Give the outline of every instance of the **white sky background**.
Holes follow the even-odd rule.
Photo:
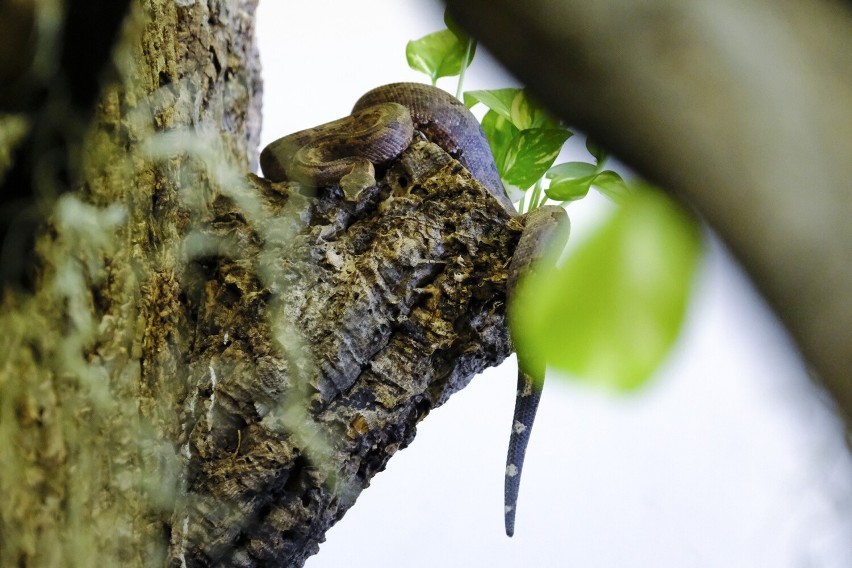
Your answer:
[[[515,538],[506,538],[503,527],[503,474],[515,393],[515,358],[483,374],[420,424],[414,444],[395,456],[334,529],[307,568],[456,567],[795,567],[852,567],[852,464],[843,442],[841,426],[809,381],[794,349],[741,272],[717,243],[711,244],[681,343],[651,386],[633,397],[617,397],[582,387],[550,372],[529,449],[522,483]],[[261,0],[257,20],[265,84],[263,145],[289,133],[345,116],[360,95],[378,85],[398,81],[429,81],[408,68],[404,54],[406,42],[443,28],[442,6],[429,0],[290,1]],[[467,90],[516,85],[480,48],[464,82]],[[601,198],[570,206],[574,241],[588,231],[605,206]],[[587,160],[580,135],[564,159]],[[455,92],[455,79],[442,79],[438,85]]]

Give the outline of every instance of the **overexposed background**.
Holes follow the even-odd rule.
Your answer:
[[[681,343],[650,387],[631,397],[618,397],[582,387],[550,372],[524,468],[515,537],[509,540],[503,532],[503,473],[515,392],[515,358],[479,376],[421,424],[414,444],[396,456],[331,532],[308,568],[449,567],[720,567],[852,567],[852,461],[844,445],[842,429],[825,397],[812,386],[792,344],[726,251],[712,238]],[[443,7],[430,0],[291,1],[261,0],[257,20],[265,83],[263,145],[286,134],[344,116],[362,93],[387,82],[429,80],[408,68],[404,53],[406,42],[443,28]],[[517,85],[480,47],[465,82],[466,91]],[[575,243],[606,209],[605,199],[593,198],[569,207]],[[587,160],[580,135],[562,159]],[[455,79],[442,79],[438,85],[455,92]]]

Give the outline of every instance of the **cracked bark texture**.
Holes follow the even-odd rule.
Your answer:
[[[258,230],[227,197],[217,200],[205,233],[217,242],[228,243],[228,255],[212,254],[199,259],[193,345],[190,350],[192,392],[184,409],[187,502],[172,517],[171,565],[300,566],[324,538],[325,531],[342,516],[391,456],[413,440],[416,424],[484,368],[500,363],[511,352],[504,312],[508,261],[522,231],[522,220],[511,216],[464,168],[434,144],[419,140],[391,165],[374,190],[365,192],[357,204],[346,203],[337,189],[309,198],[255,177],[251,186],[261,194],[276,223],[286,219],[288,237],[273,245],[261,233],[276,234],[268,227]],[[287,423],[295,416],[303,416],[301,424]]]
[[[83,145],[58,148],[69,155],[68,171],[81,173],[74,180],[51,175],[50,160],[42,162],[38,181],[60,197],[36,241],[38,275],[31,291],[5,289],[0,307],[0,495],[0,566],[153,565],[166,561],[169,540],[164,531],[177,496],[179,464],[175,447],[182,428],[178,411],[188,391],[187,354],[191,337],[182,283],[186,266],[182,250],[186,237],[201,219],[213,196],[209,169],[200,164],[198,148],[216,150],[219,161],[245,173],[256,160],[260,121],[260,71],[253,34],[255,0],[192,2],[137,0],[115,59],[121,80],[105,86]],[[161,132],[172,133],[180,143],[171,145]],[[34,2],[38,10],[51,8],[50,2]]]
[[[522,228],[457,162],[423,139],[378,172],[380,183],[356,204],[345,202],[337,188],[309,196],[246,174],[257,159],[261,87],[253,31],[254,0],[193,2],[138,0],[117,58],[122,81],[105,87],[83,149],[68,146],[71,170],[83,173],[73,184],[51,179],[61,197],[36,242],[38,275],[32,291],[5,289],[0,314],[0,449],[0,493],[0,564],[23,566],[113,565],[236,566],[300,566],[389,458],[413,439],[416,423],[485,367],[501,362],[510,351],[504,315],[506,270]]]

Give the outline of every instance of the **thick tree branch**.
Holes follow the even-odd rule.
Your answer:
[[[172,565],[300,566],[367,485],[397,451],[412,442],[418,422],[486,367],[498,364],[512,351],[505,319],[505,290],[509,262],[523,226],[460,165],[432,143],[416,142],[391,164],[377,187],[366,191],[356,204],[345,202],[339,189],[308,198],[294,191],[297,186],[254,178],[248,194],[257,196],[270,217],[249,216],[239,199],[219,198],[204,231],[205,240],[221,248],[198,259],[195,284],[185,278],[196,335],[188,356],[192,386],[183,405],[182,455],[186,462],[180,501],[170,521]]]
[[[123,62],[121,82],[104,89],[82,149],[71,143],[83,181],[56,203],[49,230],[38,234],[39,270],[31,292],[9,288],[0,305],[0,443],[0,492],[13,497],[0,504],[0,565],[47,565],[300,566],[393,454],[412,440],[417,422],[485,367],[500,363],[511,351],[505,320],[506,272],[524,221],[509,214],[462,166],[439,148],[419,139],[398,158],[376,169],[378,183],[351,204],[333,187],[307,197],[288,186],[246,175],[257,154],[260,90],[258,60],[253,38],[254,0],[195,2],[144,0],[137,5],[117,60]]]
[[[629,165],[695,206],[726,241],[781,318],[847,418],[852,417],[852,227],[852,158],[852,21],[848,7],[825,1],[701,1],[653,0],[645,2],[550,0],[447,0],[455,16],[557,114],[615,152]]]

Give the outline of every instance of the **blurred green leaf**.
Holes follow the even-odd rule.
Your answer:
[[[547,171],[546,176],[551,182],[545,193],[549,199],[560,201],[568,201],[580,199],[586,196],[597,174],[596,165],[584,162],[568,162],[552,167]]]
[[[631,190],[618,173],[610,170],[606,170],[599,173],[594,179],[592,185],[602,193],[614,201],[620,202],[633,192]]]
[[[468,66],[474,57],[475,49],[471,49],[467,61],[463,62],[467,51],[467,42],[460,40],[452,30],[447,29],[427,35],[417,40],[409,41],[406,47],[406,56],[409,66],[413,69],[429,75],[434,85],[438,78],[457,75],[461,73],[463,66]]]
[[[681,327],[702,249],[700,230],[695,219],[661,193],[649,188],[642,188],[623,201],[617,212],[591,236],[554,272],[537,271],[521,283],[510,309],[511,332],[518,350],[571,374],[579,379],[620,391],[629,391],[644,384],[670,351]]]
[[[562,129],[553,129],[531,128],[519,132],[512,140],[505,153],[503,169],[500,174],[505,183],[516,186],[522,190],[526,190],[542,177],[551,166],[561,150],[563,144],[572,135],[569,131]]]

